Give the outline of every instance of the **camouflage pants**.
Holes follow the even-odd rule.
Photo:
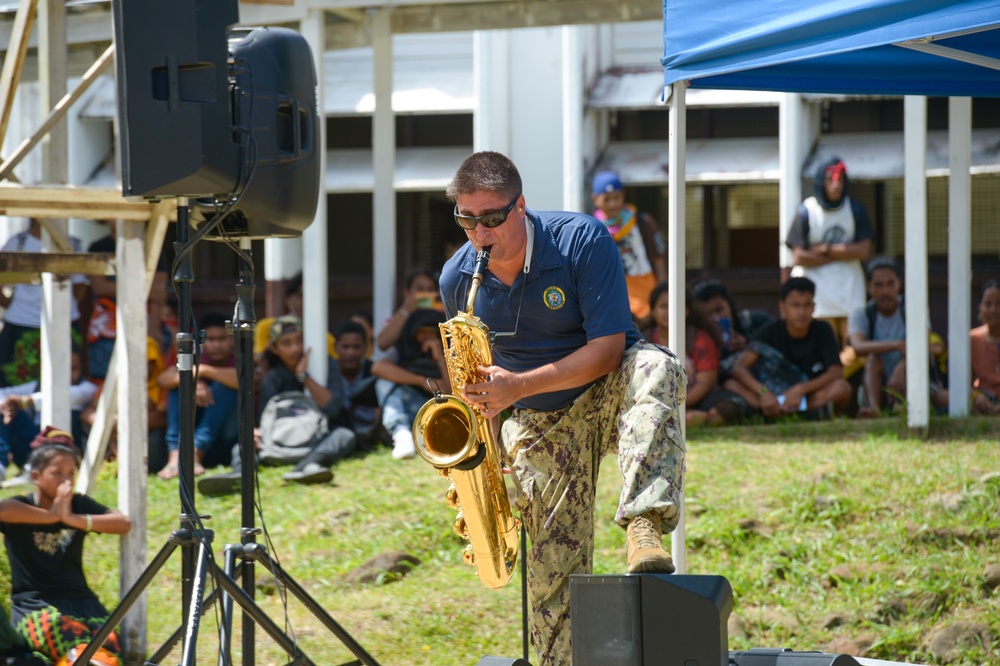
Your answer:
[[[677,408],[686,397],[686,379],[682,365],[672,353],[643,341],[627,349],[619,368],[594,384],[570,406],[551,412],[519,409],[503,424],[502,437],[520,494],[517,505],[532,545],[528,554],[528,593],[531,604],[530,624],[533,644],[539,655],[538,666],[562,666],[571,664],[569,574],[585,574],[593,571],[594,501],[600,462],[605,455],[616,451],[624,482],[615,519],[623,527],[634,517],[649,513],[660,515],[665,534],[677,526],[677,499],[682,486],[685,450]]]

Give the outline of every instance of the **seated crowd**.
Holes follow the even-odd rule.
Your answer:
[[[874,417],[901,409],[905,400],[907,363],[906,354],[905,300],[902,294],[902,275],[896,263],[887,257],[875,257],[866,266],[867,302],[847,317],[847,344],[840,345],[830,324],[813,316],[817,286],[810,278],[789,277],[779,289],[776,320],[763,311],[739,310],[728,288],[716,279],[699,280],[685,296],[687,393],[686,410],[688,426],[767,421],[794,415],[808,420],[840,416]],[[972,413],[1000,415],[1000,284],[996,279],[985,282],[978,299],[978,319],[983,325],[970,331],[972,375]],[[930,406],[944,414],[948,407],[947,351],[943,336],[929,329],[928,384]],[[649,341],[666,346],[668,333],[668,285],[662,282],[649,297],[654,326],[644,332]]]

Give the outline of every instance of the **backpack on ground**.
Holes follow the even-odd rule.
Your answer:
[[[260,463],[267,465],[280,465],[295,464],[305,457],[319,441],[328,434],[329,430],[326,416],[309,395],[300,391],[286,391],[277,394],[270,399],[263,410],[260,421],[261,449],[259,453]]]

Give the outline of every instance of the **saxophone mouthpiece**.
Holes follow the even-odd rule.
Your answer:
[[[490,260],[490,253],[493,246],[485,246],[477,253],[476,266],[475,264],[474,276],[482,277]]]

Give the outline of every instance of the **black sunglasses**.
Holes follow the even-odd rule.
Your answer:
[[[471,231],[475,229],[477,224],[481,224],[485,227],[491,229],[499,226],[504,223],[521,195],[521,192],[512,199],[508,205],[499,210],[478,216],[474,216],[460,215],[457,203],[454,210],[454,217],[457,225],[463,229]]]

